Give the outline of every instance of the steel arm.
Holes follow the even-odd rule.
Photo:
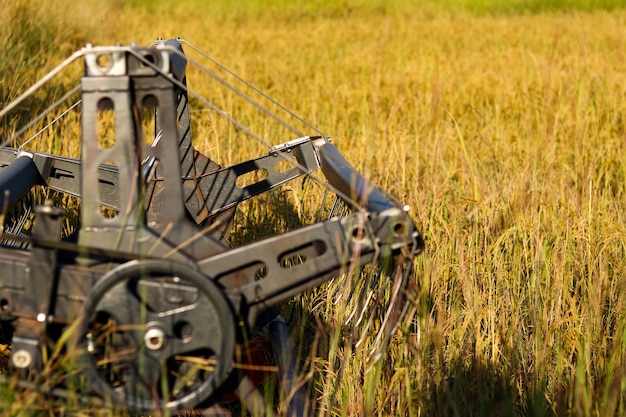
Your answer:
[[[374,262],[379,256],[389,256],[408,252],[414,254],[421,250],[423,243],[421,237],[405,212],[394,208],[377,214],[356,213],[347,217],[333,219],[236,248],[198,262],[199,269],[220,283],[231,293],[243,296],[250,308],[248,322],[253,323],[258,312],[322,283],[354,267]]]
[[[183,177],[182,181],[194,181],[202,198],[192,202],[194,213],[203,209],[196,206],[203,205],[209,210],[209,217],[218,214],[249,198],[256,196],[318,168],[317,157],[312,145],[313,138],[306,137],[297,142],[290,141],[276,147],[269,154],[195,177]],[[33,167],[39,171],[36,180],[45,183],[49,188],[81,198],[80,186],[81,159],[28,151],[34,162]],[[115,165],[103,164],[97,168],[100,204],[118,210],[119,206],[119,171]],[[6,169],[24,153],[13,148],[0,148],[0,172]],[[237,185],[238,178],[247,174],[264,170],[267,174],[262,180],[241,187]],[[290,158],[294,154],[293,167],[281,171],[277,170],[277,165]],[[154,182],[161,178],[153,178]]]
[[[24,155],[31,157],[35,168],[37,169],[40,179],[38,180],[44,183],[50,188],[73,196],[80,197],[80,188],[81,160],[76,158],[64,157],[45,153],[20,151],[14,148],[0,148],[0,172],[4,172],[13,162]],[[99,166],[98,173],[98,181],[100,188],[101,204],[111,208],[117,208],[119,204],[117,199],[118,171],[115,166],[103,164]]]

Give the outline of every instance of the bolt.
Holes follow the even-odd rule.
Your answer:
[[[30,366],[32,362],[32,355],[26,350],[22,349],[17,351],[12,354],[12,361],[15,367],[20,368],[26,368]]]
[[[164,344],[165,340],[165,336],[164,332],[160,328],[153,327],[148,330],[144,336],[144,341],[147,348],[151,350],[157,350],[162,348]]]

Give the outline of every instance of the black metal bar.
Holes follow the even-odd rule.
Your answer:
[[[44,183],[50,188],[77,197],[81,197],[80,186],[81,159],[37,152],[29,152],[37,169],[38,169],[42,184]],[[119,209],[118,186],[119,171],[116,166],[107,164],[100,164],[97,170],[100,200],[99,203],[111,208]],[[4,175],[4,171],[14,162],[20,157],[19,151],[14,148],[0,147],[0,176]],[[37,161],[41,161],[38,166]]]
[[[1,208],[5,209],[12,206],[16,203],[35,185],[43,182],[38,169],[33,160],[27,156],[20,156],[6,168],[0,172],[0,190],[2,202]]]
[[[297,363],[294,343],[290,336],[289,329],[282,315],[278,315],[267,325],[267,329],[274,348],[274,358],[279,368],[279,385],[283,396],[288,399],[287,410],[286,415],[302,417],[312,415],[311,406],[305,384],[298,386],[298,381],[299,371]]]
[[[21,301],[21,312],[24,316],[17,320],[13,340],[11,360],[14,366],[20,368],[32,368],[39,371],[42,364],[41,349],[51,311],[51,305],[55,303],[54,286],[57,278],[56,271],[57,255],[56,250],[33,245],[25,285],[27,289],[23,294]],[[34,236],[38,239],[59,239],[64,210],[47,205],[36,207],[38,223],[34,230]]]
[[[175,49],[180,53],[173,53],[169,54],[170,60],[170,71],[178,80],[182,82],[186,75],[186,71],[187,61],[184,56],[184,52],[182,46],[178,40],[174,39],[170,39],[165,42],[165,46],[170,47]]]
[[[326,143],[318,147],[318,153],[320,157],[321,169],[331,185],[337,189],[346,196],[360,204],[362,204],[371,212],[375,212],[379,213],[391,208],[395,208],[398,206],[384,195],[379,188],[363,177],[340,153],[335,146],[329,143]],[[347,204],[353,205],[352,201],[346,201]]]

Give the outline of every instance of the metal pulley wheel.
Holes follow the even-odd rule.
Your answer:
[[[135,412],[147,412],[166,409],[173,412],[189,408],[207,399],[226,378],[231,370],[234,351],[236,324],[231,304],[221,289],[207,277],[189,267],[166,260],[135,260],[117,266],[102,277],[88,294],[81,329],[83,356],[90,387],[117,407]]]

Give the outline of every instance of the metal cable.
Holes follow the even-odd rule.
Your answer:
[[[2,147],[6,146],[10,143],[12,143],[19,137],[48,114],[55,108],[72,96],[75,93],[80,90],[81,86],[77,85],[64,95],[60,99],[56,101],[45,110],[39,114],[32,120],[24,126],[12,136],[1,144]]]
[[[188,46],[205,58],[213,63],[228,73],[248,87],[290,115],[294,118],[319,134],[328,142],[328,136],[316,127],[299,116],[293,111],[286,107],[258,88],[244,79],[236,73],[213,58],[198,48],[194,45],[183,39],[177,38],[178,41]]]
[[[139,60],[146,66],[151,68],[164,77],[179,88],[201,101],[207,107],[223,117],[237,128],[258,141],[260,143],[270,149],[272,148],[272,144],[254,132],[249,128],[231,116],[226,112],[211,102],[199,93],[185,85],[184,83],[168,75],[161,69],[141,55],[136,50],[128,48],[128,52]],[[277,152],[277,156],[282,158],[293,166],[298,168],[308,176],[323,186],[330,189],[336,194],[355,208],[360,210],[364,210],[363,206],[349,196],[339,190],[331,184],[315,175],[311,172],[307,172],[307,168],[291,158],[284,156],[281,152]],[[167,46],[161,46],[162,49],[167,50],[183,58],[187,59],[185,54],[173,47]],[[201,67],[200,64],[194,61],[189,61],[194,64]]]
[[[82,99],[80,99],[63,112],[49,123],[28,139],[23,143],[20,145],[18,149],[22,149],[23,147],[34,139],[45,131],[45,130],[49,128],[80,104],[82,103]]]

